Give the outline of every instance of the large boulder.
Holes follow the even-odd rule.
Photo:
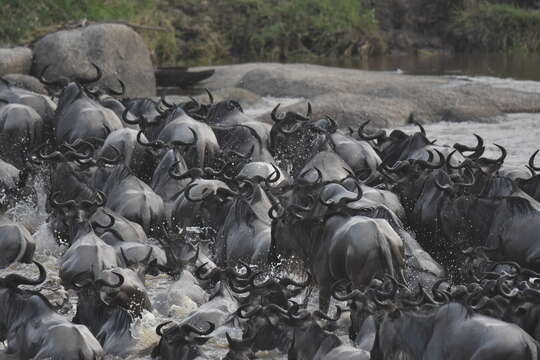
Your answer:
[[[118,79],[122,80],[126,87],[126,97],[146,97],[155,96],[156,90],[154,71],[149,50],[140,36],[128,26],[120,24],[96,24],[71,30],[64,30],[46,35],[34,44],[34,61],[31,72],[35,76],[39,76],[45,67],[50,65],[46,73],[47,80],[54,80],[66,77],[71,79],[80,78],[94,78],[95,72],[92,63],[96,64],[103,72],[102,79],[97,83],[119,90]]]
[[[28,48],[24,47],[17,47],[15,48],[0,48],[0,76],[3,76],[7,74],[16,73],[29,74],[32,63],[32,50]]]
[[[497,121],[508,113],[522,112],[527,113],[540,111],[540,94],[524,92],[509,88],[497,88],[488,84],[449,77],[423,76],[414,76],[391,72],[366,71],[302,64],[255,63],[229,66],[218,66],[213,76],[201,83],[210,90],[228,87],[240,87],[258,95],[279,98],[304,98],[312,103],[315,118],[330,115],[342,127],[351,126],[355,127],[365,120],[371,120],[372,125],[382,127],[395,127],[405,125],[412,114],[415,120],[426,123],[441,121],[463,122],[468,121]],[[305,112],[306,103],[298,103],[288,107],[282,106],[281,111],[287,110]],[[270,108],[267,113],[258,116],[259,120],[269,121]]]

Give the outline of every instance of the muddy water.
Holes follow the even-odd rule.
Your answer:
[[[481,135],[489,146],[488,151],[493,151],[493,156],[497,156],[496,151],[491,144],[496,143],[506,147],[509,152],[506,164],[515,167],[524,167],[531,153],[540,147],[540,114],[513,114],[504,119],[498,119],[492,123],[439,123],[425,126],[430,139],[438,139],[438,143],[454,144],[456,142],[475,144],[473,133]],[[10,216],[24,223],[35,231],[34,235],[38,246],[36,259],[44,264],[48,271],[48,281],[42,285],[43,292],[54,301],[60,301],[66,294],[59,284],[58,271],[58,257],[66,250],[56,246],[45,223],[46,215],[44,211],[44,197],[40,196],[40,206],[36,207],[22,203],[10,212]],[[132,329],[137,342],[129,359],[150,359],[150,350],[159,340],[153,329],[160,323],[167,320],[180,320],[195,308],[189,304],[182,308],[175,309],[175,315],[163,314],[156,310],[144,314],[142,318],[137,320]],[[527,91],[540,91],[540,82],[522,82],[489,78],[458,78],[454,81],[481,81],[497,86],[512,87]],[[148,291],[153,302],[158,304],[166,293],[171,282],[164,274],[156,277],[147,277]],[[204,349],[209,357],[219,359],[227,352],[225,337],[220,336],[205,345]],[[291,104],[301,99],[286,99],[264,98],[254,107],[245,111],[254,115],[265,112],[279,102]],[[16,264],[1,272],[0,276],[11,271],[17,271],[30,276],[35,276],[35,270],[33,266]],[[70,293],[70,307],[66,313],[67,317],[73,317],[77,297]],[[260,353],[260,358],[275,359],[283,359],[284,357],[274,352]],[[9,359],[8,355],[2,354],[2,347],[0,343],[0,359]],[[413,126],[403,127],[403,131],[417,131]],[[236,337],[240,337],[240,331],[232,329],[231,334]],[[347,336],[341,336],[345,341]]]

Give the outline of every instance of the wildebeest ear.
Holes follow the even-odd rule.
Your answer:
[[[393,310],[393,311],[389,313],[389,317],[392,319],[396,319],[400,317],[401,315],[401,311],[398,309],[397,309]]]

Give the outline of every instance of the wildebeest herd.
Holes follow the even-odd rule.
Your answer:
[[[499,145],[499,158],[486,157],[483,137],[474,134],[476,144],[439,145],[419,123],[417,133],[368,129],[366,121],[357,129],[340,129],[330,117],[314,118],[310,104],[305,114],[274,108],[269,124],[247,116],[235,100],[215,102],[210,91],[208,102],[193,98],[183,103],[170,103],[165,99],[125,98],[121,80],[117,89],[96,86],[102,71],[94,64],[95,75],[82,79],[49,79],[46,66],[40,79],[50,90],[47,97],[0,80],[0,269],[16,263],[34,263],[39,273],[35,279],[12,272],[0,278],[0,337],[8,354],[21,359],[95,359],[107,355],[132,356],[135,341],[131,326],[145,311],[156,311],[145,287],[145,277],[167,275],[176,286],[167,297],[187,297],[199,307],[185,317],[156,326],[160,341],[152,346],[151,356],[162,360],[212,358],[201,347],[212,338],[225,336],[228,346],[227,360],[255,359],[264,350],[277,350],[292,359],[539,359],[540,318],[540,177],[535,152],[522,170],[504,165],[507,150]],[[65,316],[69,302],[53,302],[37,288],[48,278],[44,266],[33,259],[37,241],[26,227],[12,220],[9,212],[22,200],[37,204],[36,180],[45,181],[47,224],[57,242],[66,249],[58,259],[60,283],[76,301],[74,317]],[[242,337],[230,335],[231,328],[241,329]],[[351,342],[338,334],[347,328]],[[318,294],[318,310],[310,299]]]

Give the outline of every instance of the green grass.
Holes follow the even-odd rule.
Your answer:
[[[507,4],[495,4],[480,2],[458,12],[455,16],[450,27],[450,33],[459,50],[480,49],[496,52],[530,52],[540,50],[540,10],[526,9]]]
[[[404,27],[415,23],[417,32],[443,37],[458,50],[482,49],[487,51],[524,52],[540,50],[540,11],[527,8],[532,0],[421,0],[407,10],[394,6],[399,0],[378,0],[374,9],[364,0],[37,0],[0,0],[0,45],[25,45],[65,24],[85,18],[91,21],[124,21],[141,25],[159,27],[167,31],[136,29],[149,45],[155,64],[203,65],[255,60],[306,61],[333,58],[342,60],[363,58],[386,52],[385,35],[377,19],[392,17]]]

